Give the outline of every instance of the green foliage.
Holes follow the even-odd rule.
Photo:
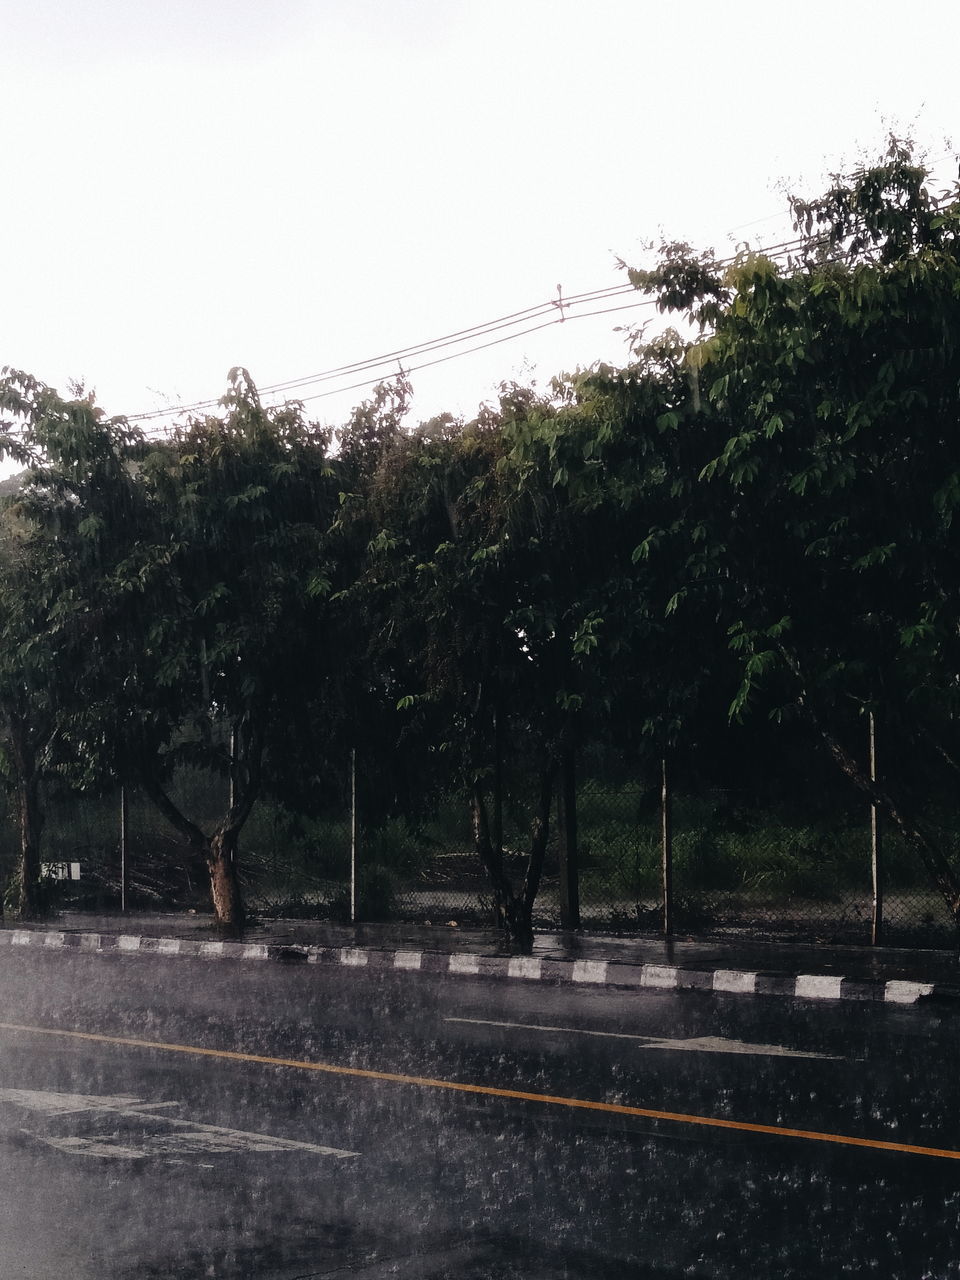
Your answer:
[[[546,393],[509,383],[470,423],[444,416],[408,430],[405,377],[379,387],[335,436],[307,421],[299,405],[265,409],[246,371],[235,369],[218,413],[187,421],[169,440],[149,443],[120,419],[105,420],[88,396],[67,400],[24,374],[7,370],[0,382],[0,448],[29,468],[19,494],[0,514],[0,734],[6,779],[33,803],[44,774],[91,790],[121,776],[140,779],[189,843],[212,850],[212,834],[162,789],[185,764],[218,773],[234,790],[211,826],[236,836],[262,793],[320,823],[343,788],[351,749],[360,748],[372,825],[384,834],[376,864],[396,870],[401,831],[453,794],[471,803],[498,910],[528,919],[545,851],[544,819],[559,762],[600,743],[627,748],[639,768],[664,756],[714,754],[722,772],[726,721],[773,721],[785,743],[805,729],[821,738],[847,777],[884,807],[960,916],[960,882],[913,816],[928,779],[956,778],[960,756],[960,462],[956,451],[960,370],[960,199],[933,193],[909,145],[894,139],[881,161],[834,180],[822,198],[792,202],[800,242],[786,260],[746,251],[725,267],[712,255],[667,242],[654,268],[629,273],[634,284],[697,326],[695,341],[671,330],[650,342],[634,336],[629,363],[556,378]],[[701,883],[731,893],[751,878],[728,833],[697,838],[678,833],[677,862]],[[783,880],[800,886],[805,866],[832,864],[831,846],[797,825]],[[531,831],[522,887],[511,881],[503,826],[512,799]],[[883,794],[863,769],[866,716],[880,717],[887,738]],[[652,875],[649,849],[635,845],[622,870],[638,893]]]

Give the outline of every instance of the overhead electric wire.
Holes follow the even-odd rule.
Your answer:
[[[399,364],[398,372],[405,375],[438,365],[515,339],[551,327],[560,322],[559,318],[552,318],[541,323],[468,348],[413,365]],[[388,374],[382,371],[366,379],[297,398],[301,404],[366,388],[384,380]],[[638,298],[636,302],[616,307],[605,308],[565,318],[572,320],[655,305],[655,300],[650,298]],[[157,431],[164,429],[158,424],[145,429]],[[183,409],[169,412],[183,413],[190,410]],[[263,388],[261,394],[268,392],[269,388]]]
[[[626,282],[565,297],[558,290],[558,297],[439,337],[309,375],[258,387],[260,395],[268,397],[329,381],[338,380],[367,371],[379,371],[371,377],[323,392],[297,398],[306,402],[372,385],[390,375],[386,366],[399,365],[405,368],[405,362],[434,351],[462,345],[472,339],[507,329],[517,330],[491,342],[473,345],[444,357],[411,365],[407,371],[413,372],[517,338],[561,322],[605,314],[603,309],[582,313],[573,309],[591,302],[624,296],[636,292],[632,283]],[[218,406],[221,400],[217,397],[188,404],[127,415],[129,422],[141,422],[169,418]],[[803,236],[761,250],[778,256],[787,250],[810,242]],[[522,321],[547,315],[551,317],[541,325],[515,329]],[[610,308],[616,310],[645,305],[653,300],[641,299],[625,308]],[[737,255],[717,261],[720,266],[733,262]]]
[[[391,376],[396,365],[403,374],[413,373],[514,340],[557,324],[656,304],[655,298],[643,297],[625,305],[580,311],[579,307],[636,293],[633,283],[625,282],[568,296],[558,287],[558,296],[508,314],[412,345],[308,375],[262,386],[258,390],[261,397],[273,397],[297,390],[370,372],[371,377],[295,398],[304,403],[369,387]],[[749,251],[779,261],[789,261],[792,253],[830,242],[828,236],[806,236],[801,234],[768,246],[759,246]],[[150,423],[217,407],[221,402],[219,397],[126,416],[128,421]],[[714,266],[731,266],[745,251],[715,260]],[[418,358],[451,347],[461,348],[428,361]],[[505,328],[511,331],[489,341],[463,345],[493,333],[501,333]],[[521,328],[515,326],[545,316],[544,322]]]
[[[552,317],[550,323],[575,317],[564,314],[568,308],[634,292],[633,285],[623,284],[590,291],[567,298],[560,296],[521,310],[433,339],[310,375],[262,386],[259,390],[261,395],[270,395],[393,364],[436,350],[464,343],[476,337],[514,327],[525,320],[548,314]],[[212,407],[220,403],[217,397],[174,408],[160,409],[127,416],[132,421],[141,421]],[[524,329],[513,335],[518,337],[529,331]]]
[[[268,397],[329,381],[338,380],[367,371],[378,371],[370,377],[322,392],[296,398],[305,402],[351,391],[375,384],[391,374],[388,366],[398,365],[407,372],[414,372],[512,340],[565,321],[597,316],[612,311],[652,304],[653,300],[644,298],[625,307],[578,312],[573,309],[591,302],[628,295],[636,291],[630,282],[563,297],[551,298],[527,308],[432,339],[364,360],[352,362],[310,375],[261,386],[258,390],[261,396]],[[165,419],[218,406],[220,401],[218,397],[189,404],[128,415],[128,421],[146,422],[157,419]],[[434,351],[462,345],[474,338],[505,330],[516,330],[490,342],[476,344],[437,359],[408,366],[405,362]],[[785,256],[790,250],[811,244],[808,238],[799,236],[757,251],[777,257]],[[547,315],[551,317],[542,324],[515,329],[521,321]],[[716,261],[719,266],[732,264],[738,254]]]
[[[456,359],[550,327],[560,322],[556,318],[541,323],[515,333],[509,334],[482,344],[409,367],[401,366],[401,373],[406,374],[411,373]],[[362,388],[381,380],[382,374],[368,380],[345,387],[339,387],[300,398],[303,403]],[[632,309],[654,304],[654,299],[641,299],[634,303],[623,306],[608,308],[569,317],[572,320]]]

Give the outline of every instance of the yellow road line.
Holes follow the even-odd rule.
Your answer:
[[[354,1078],[445,1090],[453,1092],[537,1103],[560,1107],[706,1127],[947,1159],[960,1160],[960,1151],[779,1126],[754,1123],[548,1094],[331,1064],[134,1038],[0,1022],[0,1030],[248,1063]]]

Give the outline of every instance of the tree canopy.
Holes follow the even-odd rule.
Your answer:
[[[956,587],[960,562],[960,201],[956,190],[937,195],[907,146],[895,141],[879,163],[836,178],[822,198],[793,201],[798,239],[787,255],[742,252],[730,262],[671,243],[653,269],[630,271],[633,283],[683,319],[656,339],[635,338],[626,363],[562,376],[543,391],[509,384],[468,423],[446,416],[408,428],[406,379],[381,387],[335,437],[307,420],[300,404],[264,409],[246,372],[234,370],[219,413],[187,421],[169,437],[149,441],[119,419],[105,421],[88,396],[70,400],[9,369],[0,382],[5,452],[29,467],[19,493],[7,501],[0,552],[0,701],[8,779],[22,796],[24,911],[38,872],[36,787],[44,768],[64,768],[79,786],[110,776],[137,779],[209,870],[218,921],[238,928],[244,915],[235,865],[239,832],[264,786],[307,805],[348,745],[367,744],[383,805],[413,812],[426,795],[453,790],[468,804],[499,917],[519,944],[528,944],[559,774],[573,753],[607,742],[652,760],[692,749],[721,753],[725,721],[760,716],[816,736],[842,776],[888,814],[918,853],[960,922],[960,879],[923,819],[925,785],[960,769],[960,607]],[[203,832],[164,790],[172,765],[188,758],[219,769],[232,785],[215,830]],[[871,780],[862,747],[867,714],[888,725],[902,762],[896,782]],[[519,883],[504,856],[503,803],[508,792],[524,805],[530,833]]]

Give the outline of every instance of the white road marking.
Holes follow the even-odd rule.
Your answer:
[[[360,1153],[326,1146],[180,1119],[167,1114],[156,1114],[160,1109],[179,1106],[176,1102],[149,1103],[131,1095],[89,1095],[30,1090],[0,1089],[0,1101],[51,1117],[103,1114],[150,1121],[177,1131],[142,1135],[135,1146],[114,1137],[55,1137],[36,1135],[39,1140],[56,1149],[71,1154],[127,1159],[149,1156],[192,1155],[203,1153],[300,1151],[339,1158],[355,1157]]]
[[[796,998],[821,999],[840,999],[843,976],[829,975],[801,975],[796,976],[795,993]]]
[[[652,964],[643,964],[641,971],[641,985],[647,987],[655,987],[669,989],[676,988],[678,984],[678,968],[671,966],[664,966]]]
[[[572,976],[573,982],[594,983],[602,984],[606,982],[608,965],[606,961],[590,960],[579,960],[574,962]]]
[[[755,1044],[716,1037],[705,1036],[682,1039],[666,1039],[653,1041],[642,1047],[649,1049],[660,1049],[682,1051],[696,1051],[705,1052],[829,1060],[841,1060],[839,1056],[792,1049],[784,1046],[769,1044]]]
[[[637,1042],[641,1048],[686,1051],[739,1054],[830,1060],[840,1060],[839,1056],[792,1049],[783,1046],[767,1044],[755,1044],[716,1037],[693,1037],[676,1039],[592,1030],[580,1028],[511,1022],[459,1017],[446,1017],[445,1022],[459,1023],[551,1033],[558,1033],[624,1040]]]
[[[888,980],[885,985],[885,998],[886,1002],[903,1003],[914,1003],[920,998],[932,995],[935,984],[898,980]]]
[[[756,973],[750,972],[723,970],[716,970],[713,975],[713,990],[720,992],[751,994],[755,993],[757,977]]]
[[[103,1158],[135,1160],[143,1158],[150,1153],[145,1149],[124,1146],[119,1143],[77,1137],[57,1138],[36,1135],[42,1143],[58,1151],[68,1154]]]
[[[177,1102],[147,1103],[132,1095],[93,1095],[31,1090],[0,1089],[0,1102],[8,1102],[25,1109],[53,1116],[70,1115],[92,1112],[131,1113],[134,1106],[141,1112],[149,1108],[179,1106]]]

